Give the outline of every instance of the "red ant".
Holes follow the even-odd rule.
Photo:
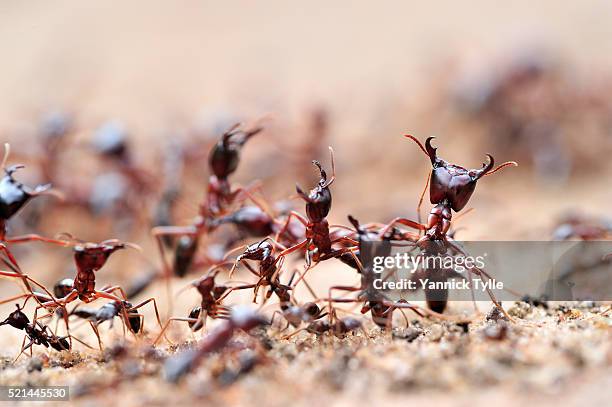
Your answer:
[[[229,317],[230,313],[228,307],[220,305],[225,293],[232,289],[224,285],[216,284],[215,279],[220,269],[216,269],[205,276],[195,281],[190,285],[196,288],[202,299],[200,305],[192,308],[187,318],[175,317],[170,317],[153,343],[156,344],[162,337],[172,321],[177,321],[188,322],[189,326],[193,332],[195,332],[205,327],[207,317],[224,319]]]
[[[222,135],[221,139],[214,145],[210,153],[208,162],[211,173],[208,184],[206,199],[200,207],[199,215],[190,226],[162,226],[153,228],[152,233],[157,242],[163,265],[165,277],[170,278],[172,270],[164,252],[163,240],[169,236],[183,236],[175,255],[175,264],[180,274],[184,274],[191,266],[199,244],[199,238],[203,235],[210,232],[216,227],[214,220],[225,215],[231,205],[237,202],[240,195],[249,197],[255,201],[249,191],[252,187],[247,188],[239,187],[232,187],[229,181],[229,176],[235,172],[239,162],[241,149],[250,138],[261,132],[263,128],[259,127],[245,131],[239,129],[240,124],[236,124]]]
[[[452,212],[459,212],[466,206],[475,189],[478,180],[487,175],[491,175],[508,166],[517,166],[518,164],[512,161],[503,163],[494,169],[494,158],[487,153],[488,162],[483,164],[482,169],[467,169],[457,165],[451,164],[437,156],[436,149],[430,144],[434,137],[427,138],[424,147],[418,139],[410,135],[405,136],[415,142],[431,161],[432,171],[428,180],[430,189],[430,201],[434,206],[429,215],[425,225],[405,218],[395,218],[380,232],[383,236],[394,224],[400,224],[425,232],[415,244],[429,255],[439,255],[449,251],[466,256],[465,252],[449,235],[452,217]],[[425,292],[429,307],[437,312],[441,312],[445,309],[447,292]],[[484,270],[473,268],[469,272],[492,279]],[[492,301],[499,307],[498,303],[491,291],[487,290]],[[438,278],[449,278],[445,273]],[[437,270],[437,274],[442,270]]]
[[[186,374],[195,369],[205,356],[221,350],[229,344],[238,329],[248,333],[248,332],[260,326],[267,325],[268,321],[264,317],[252,310],[247,308],[238,308],[233,310],[230,318],[200,341],[195,349],[191,349],[178,354],[168,359],[165,364],[164,369],[164,373],[166,380],[176,383]]]
[[[77,270],[77,274],[74,280],[65,279],[56,285],[56,293],[65,295],[57,299],[53,297],[51,301],[44,302],[39,306],[46,309],[62,308],[65,316],[65,305],[78,299],[86,303],[102,298],[108,299],[122,305],[121,310],[123,319],[128,322],[131,318],[128,314],[152,302],[159,326],[162,326],[155,298],[150,298],[135,305],[125,308],[127,297],[121,286],[106,286],[99,290],[95,287],[96,279],[95,273],[103,267],[112,253],[127,247],[139,248],[135,245],[121,242],[115,239],[104,241],[100,243],[87,243],[74,239],[70,235],[66,235],[70,240],[63,240],[65,246],[73,245],[73,254]],[[122,298],[114,294],[118,291]],[[65,321],[68,328],[67,315]]]
[[[297,212],[291,211],[284,228],[280,230],[277,236],[282,235],[289,226],[291,217],[298,219],[306,227],[304,240],[284,250],[278,255],[278,259],[284,258],[288,254],[302,249],[306,249],[306,266],[308,270],[314,262],[315,263],[332,258],[340,258],[344,255],[352,252],[357,243],[355,240],[336,231],[330,233],[330,227],[326,218],[330,211],[332,202],[330,187],[335,180],[335,167],[333,149],[329,147],[331,159],[332,175],[329,180],[325,171],[317,160],[311,161],[318,169],[321,177],[317,185],[307,194],[302,189],[299,185],[295,185],[297,193],[306,203],[306,211],[307,219]],[[334,250],[333,245],[339,243],[347,243],[351,246]],[[303,279],[305,272],[299,278],[296,284]]]

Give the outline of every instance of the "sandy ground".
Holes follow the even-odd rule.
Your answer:
[[[612,71],[612,5],[601,2],[518,1],[503,5],[478,0],[467,7],[463,4],[386,3],[374,9],[367,2],[311,3],[297,7],[281,2],[204,4],[193,0],[179,5],[153,1],[135,1],[119,6],[105,2],[5,2],[0,5],[0,48],[4,54],[0,82],[0,133],[20,154],[32,151],[31,138],[42,113],[59,108],[76,114],[77,141],[87,139],[95,127],[111,117],[126,122],[137,148],[137,159],[143,166],[158,169],[155,153],[171,134],[213,128],[223,117],[269,117],[268,132],[249,146],[235,180],[246,184],[256,173],[268,186],[266,192],[274,199],[292,194],[295,180],[311,177],[309,164],[294,170],[282,159],[287,155],[278,140],[302,138],[306,113],[321,105],[331,114],[328,144],[335,146],[338,168],[331,222],[345,223],[348,212],[364,220],[387,220],[402,213],[412,217],[430,164],[402,135],[409,132],[422,138],[436,134],[443,157],[471,166],[479,166],[485,152],[491,152],[499,161],[517,159],[472,124],[461,123],[438,104],[437,97],[449,81],[449,73],[481,67],[490,68],[521,47],[539,46],[559,58],[576,81]],[[130,405],[201,402],[252,404],[342,405],[416,403],[426,402],[443,405],[605,404],[612,379],[611,321],[598,306],[559,311],[553,304],[549,311],[534,307],[509,327],[508,337],[500,341],[488,338],[483,316],[470,325],[468,334],[452,324],[424,321],[412,327],[419,335],[413,342],[384,335],[373,328],[341,340],[329,337],[318,340],[305,334],[286,342],[273,330],[267,333],[274,339],[266,361],[232,385],[219,384],[218,371],[237,366],[215,355],[177,388],[161,380],[161,361],[142,361],[145,343],[132,344],[126,356],[101,363],[99,353],[79,350],[75,355],[35,352],[44,369],[26,374],[31,361],[23,357],[14,367],[9,361],[18,351],[22,336],[5,328],[0,329],[1,384],[67,384],[82,395],[74,402]],[[570,128],[565,136],[568,148],[576,153],[572,174],[561,183],[538,178],[529,162],[482,182],[470,203],[476,210],[461,221],[461,238],[482,240],[549,239],[556,217],[575,207],[590,215],[606,215],[612,192],[606,181],[612,173],[609,131],[595,142],[582,129]],[[139,242],[145,254],[121,253],[112,259],[98,281],[126,284],[138,273],[158,265],[152,240],[141,230],[119,237]],[[18,251],[18,258],[28,273],[50,285],[70,267],[70,252],[49,248]],[[90,240],[109,238],[110,228],[80,215],[50,214],[41,228],[49,236],[66,229]],[[312,285],[321,290],[332,282],[354,283],[355,277],[338,264],[323,264],[312,275]],[[203,177],[188,184],[189,195],[178,217],[182,224],[195,215],[204,184]],[[76,182],[93,174],[86,158],[74,153],[66,157],[67,178]],[[190,291],[175,300],[176,313],[183,315],[198,300]],[[120,328],[102,333],[109,344],[124,339]],[[19,292],[13,283],[1,281],[0,292],[7,295]],[[145,311],[149,337],[157,331],[150,310]],[[164,287],[158,283],[145,295],[164,298]],[[179,327],[170,334],[176,341],[190,337]],[[76,331],[88,341],[93,341],[85,326]],[[37,173],[26,168],[23,177],[35,181]],[[1,307],[1,316],[13,309],[11,304]],[[459,313],[462,305],[452,304],[450,313]],[[190,280],[175,281],[176,291]],[[90,381],[101,389],[89,394]],[[234,301],[249,302],[248,294]],[[108,382],[119,377],[120,385]]]

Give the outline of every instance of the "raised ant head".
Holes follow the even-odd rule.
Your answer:
[[[212,147],[209,157],[209,166],[214,175],[220,179],[225,179],[235,171],[239,163],[241,148],[250,138],[263,130],[263,127],[257,127],[251,130],[246,131],[240,130],[240,122],[225,132],[219,141]]]
[[[122,242],[116,239],[111,239],[98,243],[84,242],[75,238],[68,233],[60,234],[68,246],[73,245],[74,259],[78,270],[87,271],[97,271],[103,267],[110,256],[112,254],[118,250],[130,247],[140,251],[140,247],[132,243]]]
[[[19,330],[24,330],[30,322],[28,318],[21,310],[19,304],[16,304],[17,310],[12,312],[4,321],[0,322],[0,326],[8,324]]]
[[[274,248],[273,244],[268,240],[271,240],[267,238],[259,242],[254,243],[246,247],[245,251],[237,257],[236,262],[237,263],[243,260],[265,261],[270,258],[273,254]]]
[[[435,137],[429,137],[423,146],[419,140],[410,135],[406,135],[406,137],[416,142],[423,152],[429,157],[433,167],[431,175],[430,188],[430,202],[433,204],[438,204],[446,201],[455,212],[462,210],[466,205],[474,191],[478,180],[484,176],[492,174],[507,166],[517,166],[518,164],[512,161],[503,163],[493,170],[494,162],[493,158],[490,154],[486,154],[489,162],[484,163],[480,169],[468,169],[448,162],[438,157],[436,152],[437,148],[432,147],[431,142]]]
[[[13,176],[16,171],[25,167],[22,165],[14,165],[6,168],[6,164],[10,152],[10,148],[9,144],[5,144],[5,152],[1,167],[4,169],[5,175],[0,181],[0,219],[7,220],[13,216],[33,197],[47,193],[51,195],[50,184],[36,186],[35,188],[31,188],[17,181]]]
[[[329,186],[335,181],[335,167],[333,149],[329,147],[331,158],[332,176],[328,181],[326,172],[322,167],[319,161],[313,159],[312,163],[319,169],[321,179],[315,187],[307,194],[302,190],[300,186],[296,184],[296,190],[299,196],[306,201],[306,212],[308,217],[311,222],[320,222],[325,219],[331,209],[332,199],[331,193]]]

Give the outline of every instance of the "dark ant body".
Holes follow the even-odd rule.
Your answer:
[[[43,302],[39,307],[55,310],[60,309],[68,328],[67,314],[64,309],[66,305],[78,299],[84,303],[88,303],[101,298],[112,300],[115,305],[119,306],[124,321],[132,321],[134,314],[136,310],[149,303],[153,304],[158,324],[162,326],[155,298],[150,298],[135,305],[128,304],[126,294],[120,286],[105,286],[101,290],[96,289],[96,278],[95,273],[103,267],[111,255],[118,250],[128,247],[139,248],[133,244],[121,242],[115,239],[104,241],[100,243],[88,243],[77,240],[68,235],[64,235],[71,240],[63,240],[65,246],[73,245],[73,255],[77,271],[75,280],[67,279],[61,280],[54,288],[55,293],[64,295],[57,299],[52,297],[51,301]],[[101,347],[100,339],[96,327],[92,325],[97,336]],[[134,329],[135,334],[142,329]],[[121,297],[116,296],[115,292],[119,292]]]
[[[306,266],[308,270],[314,262],[315,263],[332,258],[341,258],[345,255],[355,256],[352,252],[356,247],[357,242],[349,237],[337,232],[330,232],[330,227],[326,218],[330,211],[332,202],[332,196],[329,188],[335,179],[335,168],[333,150],[330,146],[330,151],[332,171],[332,177],[328,180],[326,173],[318,161],[313,160],[313,164],[318,168],[321,177],[317,185],[307,194],[296,184],[296,190],[298,194],[306,203],[307,220],[297,212],[290,212],[285,226],[277,235],[282,235],[289,226],[293,216],[305,226],[305,239],[279,253],[277,261],[290,253],[300,250],[306,250]],[[350,246],[336,249],[332,248],[334,244],[347,244]],[[296,281],[296,285],[303,280],[305,273]]]
[[[42,289],[48,299],[53,299],[52,295],[44,286],[22,272],[16,259],[8,248],[7,244],[16,244],[37,241],[61,245],[65,245],[64,242],[40,236],[35,234],[31,234],[9,238],[7,235],[7,223],[14,216],[32,199],[38,196],[47,194],[54,195],[50,185],[39,185],[34,188],[29,187],[16,180],[13,174],[24,166],[20,165],[14,165],[10,167],[6,167],[6,163],[10,152],[10,146],[6,143],[4,158],[1,165],[5,173],[4,177],[0,181],[0,250],[7,257],[0,259],[13,271],[0,271],[0,276],[20,279],[28,292],[24,295],[10,299],[7,301],[23,297],[29,297],[34,295],[33,285]],[[36,297],[37,301],[41,297]]]
[[[130,303],[125,301],[121,302],[113,301],[105,304],[97,309],[90,309],[78,308],[72,311],[70,314],[80,318],[90,320],[96,327],[100,324],[106,321],[111,321],[116,317],[123,317],[121,312],[124,308],[129,316],[128,322],[124,324],[135,334],[140,333],[143,327],[142,324],[142,316],[138,315],[136,310],[133,309],[133,305]]]
[[[171,322],[176,321],[188,322],[189,326],[193,332],[195,332],[205,327],[207,317],[214,319],[220,318],[225,320],[229,315],[229,308],[222,305],[221,302],[225,295],[232,288],[222,285],[216,284],[215,279],[219,271],[213,271],[204,277],[192,283],[191,286],[195,287],[201,296],[201,301],[199,306],[193,307],[187,318],[175,317],[169,318],[157,337],[154,342],[155,345],[165,333]]]
[[[249,309],[238,309],[233,310],[231,317],[221,325],[216,328],[198,343],[195,349],[185,351],[174,356],[167,360],[163,370],[167,381],[176,383],[186,374],[195,369],[204,357],[214,352],[220,351],[228,345],[237,331],[240,330],[248,333],[248,332],[258,327],[269,323],[264,317]]]
[[[250,138],[261,132],[263,128],[259,127],[245,131],[240,130],[237,124],[224,133],[221,138],[212,148],[208,160],[209,167],[211,174],[209,178],[207,193],[204,203],[200,205],[199,215],[190,226],[162,226],[153,228],[152,233],[156,239],[161,257],[166,278],[170,277],[173,271],[166,257],[162,241],[168,237],[177,236],[186,237],[177,249],[174,263],[178,268],[178,272],[184,276],[194,260],[198,246],[200,237],[212,231],[217,226],[215,220],[226,215],[231,206],[237,202],[240,195],[252,198],[248,188],[234,187],[230,184],[229,176],[235,172],[239,162],[241,149]]]
[[[435,205],[428,216],[427,223],[423,224],[404,218],[396,218],[385,227],[380,235],[384,235],[394,224],[401,224],[424,232],[423,236],[416,242],[416,246],[420,248],[426,255],[440,255],[448,252],[457,254],[466,255],[462,248],[449,235],[453,211],[458,212],[465,208],[475,189],[478,180],[487,175],[491,175],[505,167],[512,165],[518,165],[514,162],[505,162],[494,169],[494,158],[487,153],[488,162],[484,164],[481,169],[467,169],[457,165],[451,164],[437,156],[436,149],[431,144],[432,137],[427,139],[424,147],[419,140],[412,136],[408,135],[406,137],[414,141],[431,161],[432,167],[429,186],[431,204]],[[448,294],[447,290],[440,291],[436,290],[432,291],[426,290],[425,293],[428,304],[432,310],[441,313],[446,307]],[[455,276],[448,275],[442,270],[433,270],[433,277],[444,279]],[[489,275],[482,270],[473,267],[470,272],[490,279]],[[497,305],[497,301],[490,290],[487,291],[493,302]]]
[[[30,348],[34,345],[41,345],[47,348],[51,347],[53,350],[60,351],[68,350],[72,347],[66,337],[59,337],[52,333],[48,327],[37,321],[33,323],[31,323],[28,317],[22,311],[22,310],[18,304],[16,304],[17,310],[11,313],[4,321],[0,322],[0,325],[9,325],[17,329],[25,331],[26,335],[30,342],[25,346],[25,338],[20,353],[16,359],[26,350]]]

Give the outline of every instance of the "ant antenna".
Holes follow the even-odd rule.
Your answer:
[[[4,146],[4,154],[1,167],[4,168],[6,168],[7,161],[10,154],[10,145],[9,143],[5,143]]]
[[[495,169],[484,174],[483,176],[486,176],[491,175],[504,168],[509,166],[513,166],[518,167],[518,163],[514,161],[509,161],[502,164],[501,164],[496,168]]]

